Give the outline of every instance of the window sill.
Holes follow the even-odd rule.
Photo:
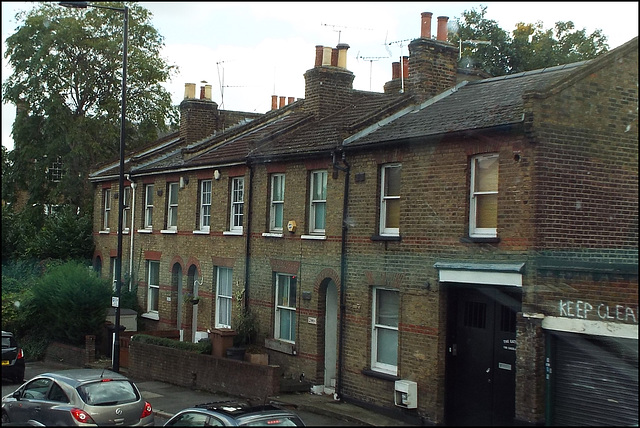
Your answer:
[[[129,234],[130,230],[128,229],[124,229],[122,232],[122,234],[127,235]]]
[[[262,237],[275,238],[283,238],[283,233],[267,232],[263,233],[262,232]]]
[[[268,349],[280,352],[291,355],[298,355],[295,347],[295,343],[292,343],[270,338],[265,338],[264,346]]]
[[[402,239],[400,235],[372,235],[370,239],[372,240],[370,241],[383,241],[400,242]]]
[[[99,233],[100,234],[108,235],[111,232],[108,230],[100,230]]]
[[[241,231],[223,231],[223,235],[226,236],[242,236],[243,232]]]
[[[472,237],[466,236],[461,238],[460,237],[460,242],[463,243],[498,243],[500,242],[500,238],[496,237]]]
[[[362,369],[361,373],[366,376],[373,377],[379,379],[390,381],[395,381],[400,380],[399,376],[381,372],[370,369]]]
[[[161,234],[177,234],[177,230],[173,229],[168,229],[170,230],[160,230]]]
[[[143,234],[151,234],[153,232],[152,229],[138,229],[137,232]]]
[[[196,235],[208,235],[210,234],[209,230],[193,230],[193,234]]]
[[[301,239],[308,240],[326,240],[326,235],[301,235]]]
[[[147,312],[149,313],[145,313],[141,314],[141,317],[144,318],[154,320],[159,320],[159,314],[156,312]]]

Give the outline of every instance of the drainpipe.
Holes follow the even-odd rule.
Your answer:
[[[252,202],[252,190],[253,188],[252,183],[254,174],[254,170],[251,163],[248,162],[249,171],[248,200],[248,208],[246,225],[244,225],[243,230],[246,230],[245,259],[245,275],[244,298],[244,304],[245,312],[249,310],[249,288],[250,266],[250,259],[251,253],[250,249],[251,235]]]
[[[135,222],[134,218],[135,208],[135,191],[138,184],[132,181],[129,174],[125,174],[126,178],[131,184],[132,191],[131,198],[131,205],[130,214],[131,218],[130,233],[130,243],[129,266],[129,283],[128,288],[130,292],[132,289],[132,281],[133,265],[134,243],[134,226]]]
[[[347,256],[346,248],[348,225],[347,221],[348,215],[349,186],[350,172],[350,165],[346,161],[346,155],[342,151],[342,162],[345,166],[339,166],[336,161],[336,154],[332,152],[333,160],[333,168],[345,172],[343,208],[341,247],[340,300],[339,338],[338,347],[338,379],[337,398],[342,400],[342,378],[344,354],[344,328],[346,316],[346,306],[345,302],[346,288],[346,278]]]

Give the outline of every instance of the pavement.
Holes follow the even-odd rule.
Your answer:
[[[375,426],[416,426],[401,420],[387,416],[345,401],[335,400],[333,394],[314,394],[310,392],[293,392],[267,398],[267,402],[273,402],[294,411],[299,410],[344,420],[357,424]],[[180,410],[201,403],[216,401],[239,399],[236,397],[197,390],[162,382],[132,378],[140,390],[143,397],[151,402],[155,415],[161,418],[168,419]],[[43,372],[68,368],[67,366],[36,361],[28,363],[28,376],[34,376]],[[126,368],[121,368],[120,373],[127,375]],[[104,362],[101,367],[105,367]]]

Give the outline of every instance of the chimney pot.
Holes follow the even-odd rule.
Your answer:
[[[212,85],[205,85],[205,99],[209,100],[210,102],[212,99]]]
[[[285,105],[285,96],[280,96],[279,99],[279,108],[283,108]]]
[[[342,68],[345,69],[347,68],[347,50],[351,47],[347,44],[341,43],[342,44],[338,44],[337,48],[338,52],[337,66]]]
[[[331,65],[332,48],[330,47],[323,47],[323,51],[322,66],[326,66]]]
[[[184,99],[193,99],[195,98],[195,94],[196,84],[194,83],[187,83],[186,82],[185,87]]]
[[[421,15],[421,38],[426,38],[430,39],[431,37],[431,25],[432,15],[434,15],[430,12],[423,12]]]
[[[408,78],[409,70],[409,56],[403,56],[402,59],[403,60],[402,64],[402,68],[403,78],[406,79]]]
[[[288,97],[287,101],[287,105],[293,103],[295,99],[295,97]]]
[[[447,41],[448,37],[447,30],[448,17],[445,16],[441,16],[437,18],[438,22],[437,35],[437,40],[442,41]]]
[[[316,48],[315,55],[315,65],[313,66],[317,67],[322,66],[323,60],[323,55],[324,47],[321,45],[316,45],[315,50]]]
[[[331,66],[338,66],[338,49],[336,48],[332,48],[331,55]]]
[[[272,98],[271,103],[271,110],[275,110],[279,107],[277,107],[278,100],[278,96],[276,95],[272,95],[271,98]]]
[[[400,63],[398,62],[392,62],[392,79],[396,79],[400,78]]]
[[[205,88],[206,87],[202,86],[200,88],[200,99],[205,99]]]

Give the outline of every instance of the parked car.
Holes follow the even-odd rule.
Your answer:
[[[180,411],[167,421],[164,426],[288,426],[306,426],[299,416],[290,411],[271,404],[252,406],[245,403],[230,401],[215,402],[200,404]]]
[[[18,344],[12,332],[2,331],[2,378],[6,378],[18,383],[24,382],[25,364],[24,352]]]
[[[151,426],[155,423],[151,405],[143,399],[136,385],[125,376],[106,369],[71,369],[41,374],[29,380],[12,393],[2,398],[2,423],[23,424],[51,426],[81,426],[104,425]]]

